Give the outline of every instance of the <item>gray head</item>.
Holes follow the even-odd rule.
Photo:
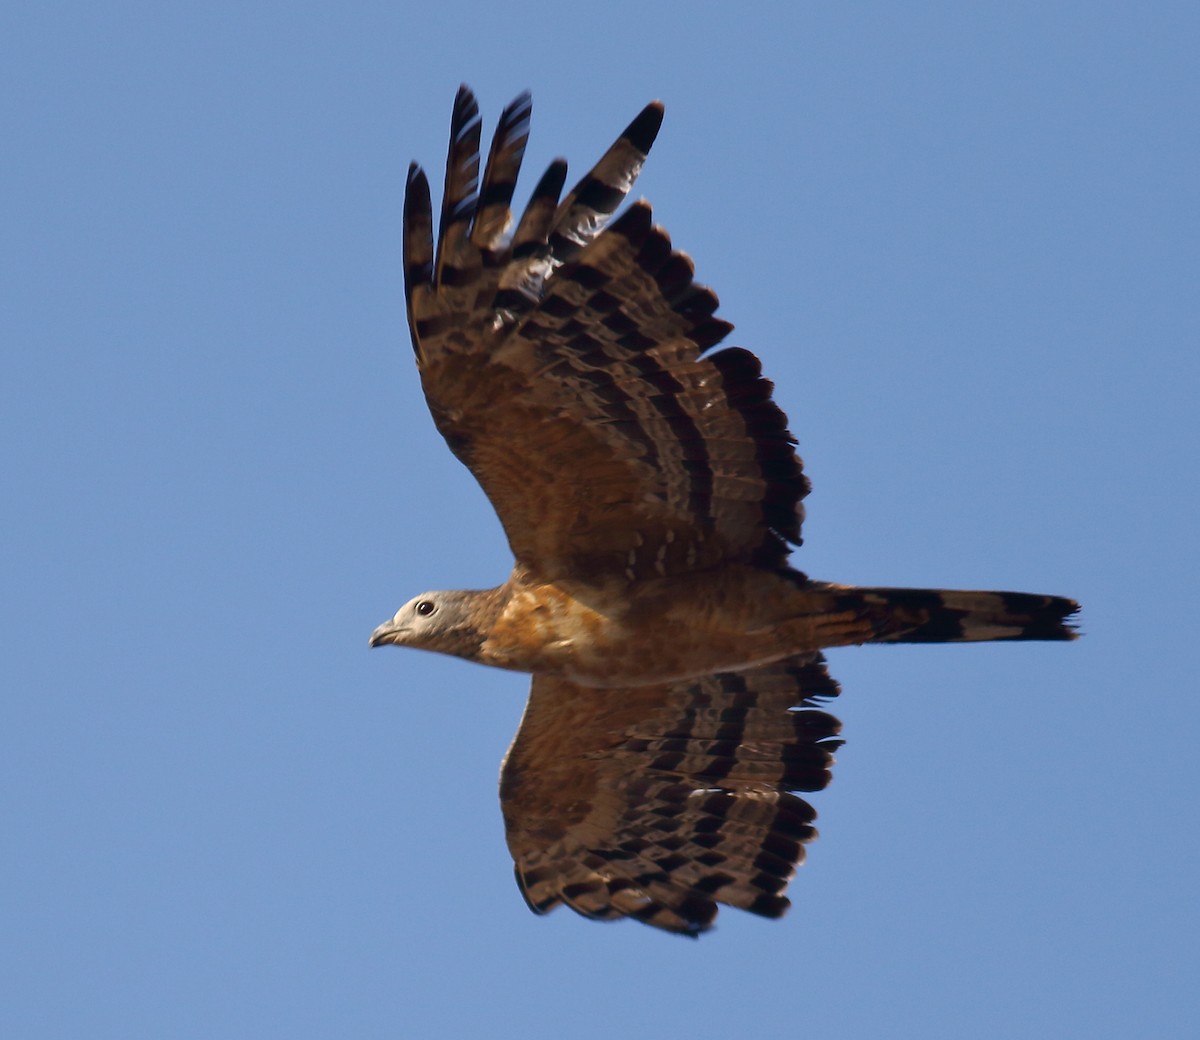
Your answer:
[[[376,628],[370,638],[370,647],[389,644],[430,650],[474,660],[478,658],[481,644],[486,637],[491,618],[492,592],[464,591],[435,591],[417,596],[399,609],[392,619]]]

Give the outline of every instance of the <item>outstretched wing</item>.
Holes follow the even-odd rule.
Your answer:
[[[496,508],[515,555],[528,569],[547,578],[654,577],[738,559],[777,568],[800,538],[801,500],[809,490],[786,422],[754,355],[737,347],[707,354],[733,327],[716,317],[717,296],[693,281],[693,265],[652,222],[650,205],[639,201],[603,231],[635,180],[662,121],[662,105],[647,105],[591,171],[560,203],[567,165],[557,159],[543,176],[510,239],[503,234],[528,132],[530,100],[525,94],[503,111],[479,186],[480,121],[476,100],[464,86],[456,97],[443,201],[435,245],[428,180],[415,164],[410,171],[405,206],[404,248],[409,320],[424,390],[439,431],[479,480]]]
[[[789,904],[783,893],[814,831],[815,811],[793,791],[816,791],[828,784],[840,723],[814,705],[839,693],[817,653],[754,669],[661,686],[608,690],[578,687],[556,678],[536,675],[522,723],[501,771],[501,803],[518,882],[530,908],[541,914],[562,903],[596,920],[630,917],[670,931],[693,935],[710,928],[720,903],[769,917],[782,916]]]

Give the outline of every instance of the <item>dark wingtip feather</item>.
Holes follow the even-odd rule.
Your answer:
[[[415,215],[417,207],[421,206],[424,201],[421,192],[424,188],[424,196],[428,197],[428,179],[422,167],[414,161],[409,164],[406,180],[404,214],[406,218]]]
[[[527,143],[532,109],[532,99],[529,91],[524,91],[503,110],[493,137],[480,190],[471,231],[471,241],[480,248],[492,249],[498,246],[510,219],[510,205]]]
[[[414,314],[414,294],[419,287],[429,286],[432,279],[434,253],[431,198],[428,180],[424,171],[416,162],[409,165],[406,186],[403,213],[403,262],[405,294],[410,328],[415,349],[419,349]]]
[[[459,113],[464,111],[471,106],[478,108],[476,97],[472,89],[465,82],[460,84],[456,92],[454,106],[454,123],[457,124]]]
[[[551,162],[537,183],[513,237],[514,256],[521,257],[521,247],[544,245],[551,225],[567,174],[567,161],[559,156]]]
[[[472,91],[464,83],[457,92],[453,108],[434,272],[435,283],[441,285],[446,268],[458,262],[466,227],[475,209],[479,170],[480,115],[478,103]]]
[[[623,236],[635,246],[640,245],[651,231],[653,226],[652,206],[645,199],[639,199],[630,205],[610,226],[609,231]]]
[[[515,123],[529,118],[532,108],[532,93],[527,89],[520,92],[505,108],[501,118],[501,123],[510,122]]]
[[[419,209],[428,210],[431,218],[432,212],[429,203],[429,184],[427,176],[421,166],[414,161],[410,163],[407,174],[405,195],[404,216],[408,218],[419,215]]]
[[[459,173],[457,167],[470,153],[478,151],[478,128],[480,121],[480,112],[477,100],[471,89],[464,84],[459,87],[456,94],[452,112],[447,175],[449,180]],[[463,139],[473,133],[475,137],[474,147],[468,150],[467,156],[463,154]]]
[[[558,263],[568,263],[577,258],[581,251],[600,234],[610,217],[621,205],[637,177],[660,128],[664,110],[660,102],[652,102],[627,126],[600,159],[563,200],[558,209],[548,242],[553,256]]]
[[[556,199],[560,196],[565,183],[568,170],[568,163],[566,159],[560,156],[553,159],[535,187],[534,196],[539,198],[552,196]]]
[[[649,152],[662,125],[665,109],[661,101],[655,100],[647,105],[627,127],[622,135],[637,149],[644,154]]]

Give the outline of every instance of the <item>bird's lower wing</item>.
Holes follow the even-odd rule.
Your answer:
[[[535,676],[522,724],[501,771],[501,802],[518,882],[530,908],[541,914],[561,903],[595,919],[633,918],[669,931],[695,935],[711,927],[720,903],[772,918],[783,915],[789,904],[783,893],[813,836],[815,811],[793,791],[817,791],[828,784],[840,723],[815,705],[839,692],[820,655],[813,654],[750,670],[716,674],[685,682],[629,689],[587,689],[553,677]]]

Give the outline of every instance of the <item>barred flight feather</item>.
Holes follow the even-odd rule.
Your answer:
[[[792,791],[817,791],[827,784],[840,723],[826,712],[811,707],[814,698],[834,697],[838,690],[817,653],[760,668],[650,689],[595,690],[536,675],[526,715],[502,770],[501,799],[519,883],[530,906],[542,914],[561,902],[589,916],[633,916],[690,936],[709,928],[721,903],[766,916],[780,916],[789,905],[782,893],[813,836],[815,811]]]
[[[786,423],[754,356],[739,348],[706,355],[733,327],[715,316],[717,296],[693,280],[693,265],[652,221],[650,206],[640,201],[602,230],[633,184],[662,122],[662,105],[649,104],[557,207],[566,164],[550,164],[507,246],[501,235],[528,134],[531,105],[525,94],[503,112],[478,193],[480,117],[474,97],[463,87],[455,102],[439,233],[431,267],[429,184],[418,169],[410,175],[405,211],[405,269],[410,318],[426,396],[439,427],[458,456],[471,467],[495,505],[516,556],[549,577],[590,571],[629,580],[672,574],[733,559],[782,567],[789,543],[800,544],[801,501],[809,490]],[[563,471],[552,426],[570,424],[562,436],[573,463]],[[607,543],[578,535],[601,527],[611,533]],[[518,475],[503,461],[514,454],[525,461]]]
[[[470,230],[470,242],[487,253],[498,249],[511,219],[510,206],[528,137],[532,102],[529,93],[525,92],[512,102],[501,115],[486,165],[476,213]]]

